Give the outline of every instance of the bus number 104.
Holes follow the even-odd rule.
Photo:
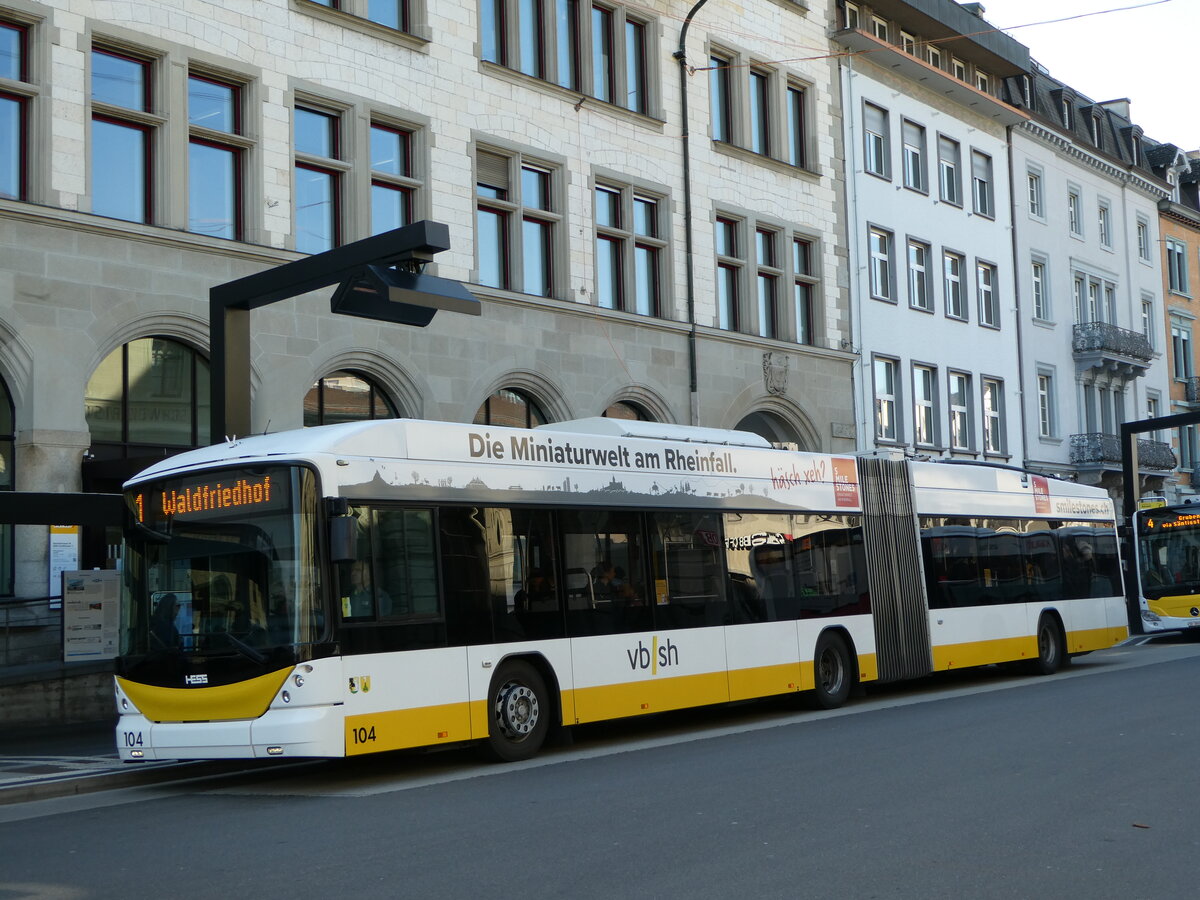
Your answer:
[[[353,743],[357,745],[375,741],[376,737],[375,726],[368,727],[357,727],[352,729]]]

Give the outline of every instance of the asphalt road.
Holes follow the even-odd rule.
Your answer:
[[[786,703],[744,706],[579,730],[575,742],[516,766],[481,765],[469,751],[393,755],[206,780],[0,808],[0,898],[323,898],[327,897],[718,898],[1194,898],[1200,845],[1200,796],[1194,773],[1200,757],[1200,644],[1176,643],[1124,648],[1090,655],[1052,678],[1014,678],[989,670],[878,689],[833,713],[803,712]]]

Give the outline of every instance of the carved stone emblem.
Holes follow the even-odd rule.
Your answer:
[[[785,355],[767,351],[763,356],[763,370],[765,387],[768,393],[780,395],[786,393],[789,358]]]

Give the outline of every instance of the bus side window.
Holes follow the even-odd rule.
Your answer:
[[[440,615],[432,509],[382,509],[376,511],[376,545],[378,549],[379,589],[377,593],[378,609],[380,617],[435,616]]]

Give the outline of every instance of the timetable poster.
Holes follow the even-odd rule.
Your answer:
[[[63,606],[63,662],[110,659],[118,653],[120,574],[117,570],[87,570],[62,572]]]

